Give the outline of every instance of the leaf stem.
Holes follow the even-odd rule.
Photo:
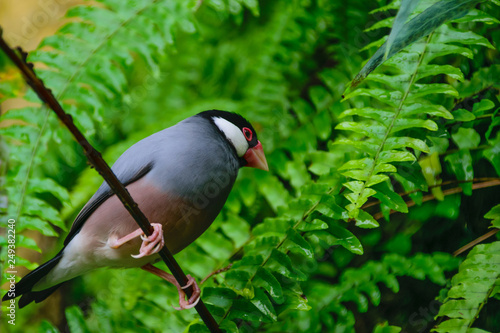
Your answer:
[[[367,180],[363,182],[361,189],[359,192],[358,200],[363,197],[363,193],[366,187],[367,182],[370,180],[374,173],[377,166],[377,161],[393,128],[399,115],[410,92],[410,90],[416,78],[418,71],[418,69],[421,64],[425,54],[426,48],[432,37],[434,33],[431,33],[428,37],[426,41],[425,47],[418,59],[415,70],[411,77],[407,87],[404,94],[401,99],[398,107],[382,139],[374,157],[374,161],[368,173]]]
[[[19,220],[21,214],[28,185],[32,167],[33,167],[36,154],[38,148],[42,137],[42,134],[48,122],[50,111],[51,110],[47,109],[42,126],[41,126],[34,145],[30,158],[27,168],[26,175],[23,181],[21,188],[21,194],[16,215],[16,220]],[[1,30],[0,33],[1,35]]]
[[[487,293],[485,297],[479,306],[476,313],[470,322],[468,326],[468,329],[470,329],[477,318],[478,318],[481,311],[484,306],[488,301],[488,298],[490,298],[493,291],[497,285],[496,281],[497,282],[500,278],[500,275],[498,275],[495,280],[495,281],[490,288]]]

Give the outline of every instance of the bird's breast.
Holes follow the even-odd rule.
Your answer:
[[[211,224],[222,208],[234,182],[233,177],[215,173],[209,180],[202,183],[196,188],[191,188],[189,196],[181,196],[160,188],[144,177],[126,187],[135,201],[151,223],[160,223],[163,227],[165,243],[171,252],[176,253],[180,251],[202,234]],[[115,195],[114,195],[98,207],[85,223],[81,230],[79,239],[81,248],[94,249],[92,259],[104,266],[119,266],[132,267],[141,266],[156,259],[157,255],[134,260],[130,255],[138,253],[142,240],[137,238],[116,249],[110,248],[107,244],[109,238],[120,238],[138,229],[138,225]]]

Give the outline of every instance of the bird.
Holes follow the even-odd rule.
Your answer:
[[[250,167],[269,171],[262,145],[253,126],[242,116],[236,113],[218,110],[207,110],[185,119],[172,126],[151,135],[134,144],[122,154],[112,166],[112,170],[124,185],[150,222],[154,230],[150,236],[145,235],[105,181],[77,215],[60,251],[54,257],[26,275],[15,286],[15,292],[7,292],[1,300],[6,301],[21,296],[18,305],[20,309],[32,302],[41,302],[56,290],[62,283],[96,269],[105,267],[116,268],[139,268],[152,273],[174,284],[179,294],[179,309],[193,308],[200,299],[200,290],[194,279],[189,275],[187,286],[180,286],[172,275],[154,266],[159,259],[158,253],[164,245],[174,254],[178,253],[202,234],[211,224],[223,208],[241,167]],[[184,291],[190,285],[194,291],[188,300]]]

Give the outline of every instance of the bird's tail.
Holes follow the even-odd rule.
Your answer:
[[[18,304],[20,309],[33,301],[38,303],[44,300],[58,288],[60,284],[56,285],[44,290],[38,291],[32,291],[33,286],[52,270],[62,257],[64,251],[60,251],[55,257],[43,264],[23,277],[19,282],[15,284],[15,289],[7,292],[1,300],[5,301],[13,299],[19,296],[22,296]]]

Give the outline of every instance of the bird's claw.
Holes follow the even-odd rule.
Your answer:
[[[137,259],[146,256],[154,254],[158,252],[163,248],[164,244],[164,238],[163,234],[162,225],[158,223],[152,223],[154,230],[150,236],[146,236],[143,234],[140,236],[143,241],[138,255],[131,255],[132,257]]]
[[[188,309],[195,307],[199,302],[201,293],[200,289],[195,280],[191,275],[187,275],[188,281],[185,286],[181,287],[177,281],[174,276],[150,264],[146,264],[140,268],[152,273],[161,278],[171,283],[176,286],[178,292],[179,298],[179,303],[180,307],[173,307],[177,310],[181,310]],[[186,294],[184,290],[189,287],[193,287],[193,292],[190,298],[186,301]]]
[[[191,304],[189,302],[184,300],[179,302],[180,303],[180,307],[177,307],[173,306],[174,309],[179,311],[193,308],[194,307],[197,305],[200,299],[199,295],[196,300]]]
[[[198,286],[196,281],[192,276],[188,275],[187,274],[188,279],[188,283],[184,286],[180,287],[179,285],[178,287],[179,299],[179,303],[180,307],[174,307],[174,309],[178,310],[182,310],[189,309],[195,307],[198,303],[200,299],[200,296],[201,292],[199,286]],[[191,286],[193,287],[193,293],[189,299],[187,300],[185,299],[186,295],[184,291],[184,289],[186,289]]]

